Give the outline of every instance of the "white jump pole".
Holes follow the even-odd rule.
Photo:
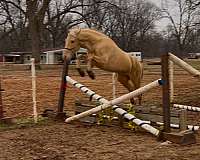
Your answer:
[[[189,106],[185,105],[177,104],[173,104],[173,107],[183,109],[185,109],[189,111],[200,112],[200,107]]]
[[[124,110],[115,105],[121,102],[131,98],[139,95],[157,86],[162,85],[163,82],[161,80],[157,80],[149,84],[134,91],[124,95],[120,97],[110,101],[107,100],[102,97],[94,92],[83,85],[72,79],[68,76],[67,75],[66,80],[67,82],[73,85],[77,88],[78,88],[83,92],[90,96],[90,97],[95,99],[104,104],[98,106],[87,111],[71,117],[66,119],[65,122],[67,122],[67,123],[84,117],[100,111],[111,106],[112,106],[113,110],[119,114],[123,117],[129,120],[142,127],[142,128],[156,136],[159,136],[160,131],[141,120],[137,118],[131,114],[127,113],[128,112]]]
[[[169,54],[169,59],[179,66],[180,67],[182,68],[191,74],[196,77],[199,77],[200,79],[200,72],[187,63],[182,60],[174,55],[170,53]]]
[[[113,99],[117,98],[116,97],[116,73],[113,73],[112,76],[112,82],[113,94],[112,92],[113,96]]]
[[[33,104],[33,108],[34,122],[37,123],[38,119],[37,107],[36,102],[36,79],[35,64],[35,59],[33,58],[31,58],[31,64],[32,78],[32,94]]]

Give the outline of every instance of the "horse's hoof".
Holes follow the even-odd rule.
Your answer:
[[[85,72],[79,68],[77,68],[77,70],[82,78],[83,77],[85,76]]]
[[[87,71],[89,77],[94,80],[95,78],[95,74],[91,71]]]
[[[85,76],[85,72],[84,71],[80,71],[79,73],[81,77],[84,77]]]
[[[132,105],[136,105],[136,102],[133,97],[132,99],[131,97],[130,101]]]

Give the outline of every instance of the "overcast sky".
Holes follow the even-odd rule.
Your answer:
[[[161,0],[148,0],[157,4],[160,4]]]
[[[168,1],[170,0],[147,0],[154,3],[160,8],[167,7],[168,8],[171,2]],[[156,28],[160,31],[166,28],[166,27],[169,23],[169,20],[165,18],[166,19],[163,19],[156,23]]]

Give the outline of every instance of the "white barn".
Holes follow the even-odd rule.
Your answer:
[[[128,54],[132,55],[130,56],[135,56],[141,63],[142,59],[142,53],[140,52],[128,52]]]

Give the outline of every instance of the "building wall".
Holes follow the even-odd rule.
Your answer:
[[[31,59],[32,55],[30,54],[26,54],[23,56],[24,60],[24,64],[26,64],[31,63]]]
[[[54,58],[55,60],[55,53],[53,52],[49,52],[51,53],[46,53],[46,64],[54,64],[55,62]]]
[[[47,60],[47,55],[43,53],[43,54],[40,55],[40,64],[46,64]]]
[[[53,50],[44,52],[45,55],[46,53],[46,64],[57,64],[62,62],[63,60],[63,49],[59,49],[57,50]]]
[[[4,56],[0,55],[0,62],[3,62],[3,57]]]
[[[142,53],[140,52],[128,52],[128,54],[132,55],[130,56],[134,56],[139,60],[137,61],[142,61]]]
[[[63,58],[63,52],[62,54],[63,49],[57,49],[59,50],[54,50],[46,51],[40,54],[40,63],[43,64],[56,64],[61,63],[63,59],[62,56]],[[16,59],[18,62],[18,59],[20,58],[20,62],[26,64],[30,64],[31,62],[32,55],[31,52],[13,52],[13,54],[17,54],[21,56],[20,57],[18,58],[19,57],[13,58],[14,61]],[[4,61],[2,60],[0,60],[0,61]]]
[[[24,64],[28,64],[32,62],[31,61],[32,55],[30,54],[26,54],[23,56],[24,62]],[[46,54],[41,54],[40,57],[40,63],[42,64],[46,64]]]

